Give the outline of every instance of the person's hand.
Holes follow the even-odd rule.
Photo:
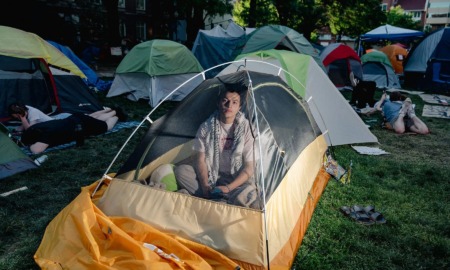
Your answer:
[[[209,185],[201,185],[202,191],[205,198],[209,198],[210,197],[210,193],[212,189],[213,188]]]
[[[216,186],[216,188],[218,188],[225,194],[230,192],[230,189],[226,186]]]

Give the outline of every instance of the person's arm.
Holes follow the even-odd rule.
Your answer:
[[[204,195],[206,197],[208,197],[211,189],[211,187],[208,182],[208,171],[206,163],[205,158],[206,157],[204,152],[198,152],[197,155],[196,165],[197,176]]]
[[[384,103],[384,102],[386,99],[386,93],[383,93],[382,97],[381,98],[377,103],[376,108],[378,111],[382,111],[382,107]]]
[[[225,186],[218,186],[224,193],[228,193],[240,186],[250,179],[254,172],[254,168],[253,161],[251,162],[246,162],[244,168],[233,181]]]
[[[22,124],[22,126],[21,124],[22,130],[27,130],[32,124],[29,123],[27,119],[26,115],[22,116],[20,116],[20,120]]]

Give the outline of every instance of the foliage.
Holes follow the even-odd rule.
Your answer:
[[[237,24],[242,25],[249,25],[250,17],[251,16],[256,19],[256,23],[253,27],[260,27],[265,25],[274,24],[279,24],[278,14],[276,9],[274,5],[272,4],[272,0],[261,0],[257,1],[258,5],[256,6],[254,14],[250,14],[250,4],[251,0],[242,0],[237,2],[234,6],[233,13],[233,19]]]
[[[355,1],[334,1],[327,6],[328,25],[332,34],[340,36],[344,35],[352,37],[356,37],[370,30],[376,26],[383,24],[386,20],[384,12],[381,11],[380,6],[380,1],[376,0],[359,0]]]
[[[411,14],[407,14],[401,7],[402,6],[397,6],[395,7],[391,7],[391,8],[387,14],[387,24],[403,28],[417,30],[421,30],[421,28],[418,21],[414,21]]]
[[[332,34],[340,36],[344,34],[348,36],[355,37],[373,28],[374,25],[379,25],[385,22],[386,18],[384,12],[381,11],[378,0],[356,0],[348,1],[326,0],[306,0],[302,1],[296,0],[262,0],[256,1],[256,9],[255,16],[257,20],[256,25],[264,25],[270,23],[275,23],[287,26],[303,34],[310,41],[312,33],[316,33],[324,27],[330,28]],[[242,0],[237,2],[233,14],[237,21],[242,25],[248,25],[251,7],[250,6],[251,0]]]

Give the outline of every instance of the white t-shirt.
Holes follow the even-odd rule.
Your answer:
[[[227,174],[231,174],[231,163],[232,153],[234,138],[234,130],[235,126],[232,124],[225,124],[220,122],[219,145],[219,173]],[[244,137],[243,160],[244,163],[254,161],[254,144],[253,146],[254,139],[251,133],[250,126],[245,124]],[[193,149],[199,152],[205,152],[205,142],[204,138],[200,138],[199,134],[197,134]]]
[[[41,111],[33,107],[26,105],[27,109],[28,107],[28,112],[27,119],[30,125],[33,125],[42,122],[53,120],[53,118],[47,115]]]

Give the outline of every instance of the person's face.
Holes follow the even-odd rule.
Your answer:
[[[234,120],[237,113],[240,109],[240,96],[238,93],[234,92],[227,92],[225,96],[219,101],[219,106],[221,117],[222,122],[227,123],[232,123]]]

